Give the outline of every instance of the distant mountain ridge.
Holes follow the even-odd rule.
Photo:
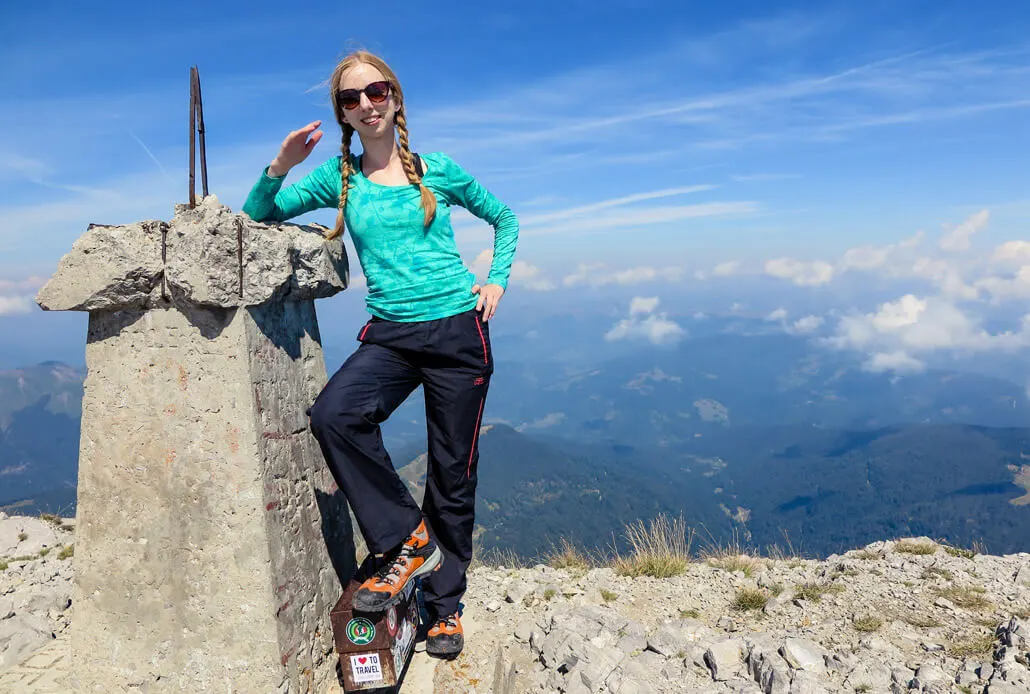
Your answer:
[[[85,370],[57,362],[44,362],[37,365],[12,370],[0,371],[0,507],[24,513],[44,511],[61,512],[68,515],[74,513],[81,411]]]
[[[565,538],[596,550],[618,545],[624,524],[663,513],[680,515],[699,533],[698,542],[740,542],[762,550],[774,544],[822,557],[880,539],[915,534],[942,538],[961,547],[983,542],[993,553],[1027,551],[1030,534],[1030,428],[999,429],[944,425],[902,425],[860,432],[798,427],[756,428],[726,432],[720,441],[709,440],[693,449],[664,450],[653,447],[606,446],[532,437],[499,424],[482,431],[477,516],[478,539],[484,549],[511,549],[526,557],[537,555]],[[424,482],[424,454],[400,469],[417,496]]]
[[[985,542],[992,552],[1025,549],[1030,532],[1030,436],[1021,423],[1028,409],[1023,389],[993,377],[933,372],[898,379],[865,372],[842,355],[814,353],[794,338],[715,336],[670,349],[641,350],[635,358],[615,356],[594,369],[579,370],[553,363],[501,366],[492,396],[494,422],[483,428],[476,540],[484,547],[513,549],[529,557],[565,536],[585,546],[609,547],[627,523],[662,513],[682,514],[689,524],[714,539],[735,536],[758,547],[788,541],[817,556],[894,535],[946,536],[953,543]],[[74,510],[83,369],[49,362],[0,374],[0,506],[19,512]],[[410,414],[421,406],[414,398],[386,424],[388,446],[408,483],[417,491],[424,469],[424,424]],[[416,432],[390,440],[391,426]],[[972,421],[1010,425],[986,427],[962,422],[963,416]],[[820,414],[821,421],[806,421],[806,411]]]

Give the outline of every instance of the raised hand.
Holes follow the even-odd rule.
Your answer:
[[[322,121],[318,120],[308,124],[302,128],[291,132],[284,140],[277,155],[269,167],[268,174],[274,177],[282,176],[294,167],[304,161],[323,136],[323,132],[317,129]]]

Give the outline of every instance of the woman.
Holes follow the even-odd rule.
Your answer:
[[[426,652],[439,657],[455,657],[464,647],[458,610],[471,557],[478,456],[478,432],[493,366],[487,321],[493,317],[507,285],[518,234],[518,222],[512,212],[445,154],[413,155],[409,145],[404,97],[397,77],[382,59],[361,50],[344,58],[334,71],[329,86],[335,117],[342,130],[342,155],[327,161],[293,186],[279,190],[286,173],[305,159],[321,138],[320,120],[290,134],[253,188],[242,210],[256,221],[288,219],[320,207],[340,209],[330,239],[348,229],[368,286],[366,305],[372,318],[358,333],[359,346],[327,384],[309,411],[312,430],[336,481],[346,495],[370,552],[384,555],[384,566],[355,592],[354,609],[377,613],[398,602],[405,584],[420,575],[430,624]],[[428,434],[428,460],[425,497],[420,510],[397,474],[383,445],[380,426],[419,384],[424,388]],[[458,204],[495,227],[494,257],[487,280],[481,288],[458,254],[450,221],[450,205]],[[353,133],[361,140],[362,154],[351,154]]]

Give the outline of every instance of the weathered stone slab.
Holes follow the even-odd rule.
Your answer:
[[[326,228],[319,225],[260,224],[219,204],[215,196],[207,196],[194,209],[178,204],[172,222],[148,221],[121,226],[92,225],[61,260],[55,274],[37,294],[37,302],[43,309],[91,311],[151,308],[166,308],[170,304],[228,308],[259,305],[276,300],[294,301],[330,297],[349,286],[349,267],[341,239],[325,240]]]

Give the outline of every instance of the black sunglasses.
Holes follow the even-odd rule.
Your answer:
[[[380,104],[386,101],[390,94],[392,85],[388,80],[372,82],[362,89],[351,89],[341,90],[336,93],[336,99],[338,104],[343,108],[349,110],[356,108],[360,103],[360,96],[363,92],[372,104]]]

